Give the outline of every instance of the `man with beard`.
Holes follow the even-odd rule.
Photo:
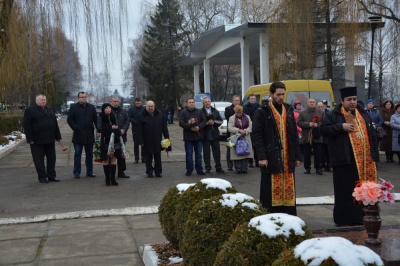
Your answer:
[[[345,87],[340,90],[341,96],[341,103],[335,107],[332,111],[327,113],[320,128],[321,133],[323,137],[329,137],[328,141],[331,165],[333,169],[333,173],[334,193],[335,203],[333,215],[335,224],[339,226],[362,224],[364,213],[362,209],[362,205],[354,201],[352,194],[357,181],[377,181],[376,163],[379,159],[378,143],[371,117],[361,107],[357,105],[357,91],[356,87]]]
[[[278,81],[271,84],[270,89],[270,100],[255,112],[253,124],[253,137],[255,150],[258,157],[261,174],[261,179],[260,200],[263,206],[271,213],[286,213],[292,215],[297,215],[296,206],[295,181],[294,172],[296,167],[300,165],[301,156],[300,152],[296,125],[293,112],[293,107],[283,101],[286,90],[284,83]]]
[[[119,102],[119,97],[115,95],[111,97],[111,103],[110,101],[112,112],[116,117],[118,129],[120,130],[120,134],[122,137],[125,144],[127,140],[127,138],[126,133],[129,128],[129,118],[126,110],[120,107],[119,105],[120,101]],[[117,158],[118,177],[123,178],[129,178],[131,177],[127,175],[123,172],[126,170],[126,162],[124,157],[122,157],[122,152],[120,157],[119,155]]]

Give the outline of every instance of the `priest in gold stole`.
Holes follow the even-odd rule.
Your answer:
[[[362,210],[362,205],[355,201],[352,195],[355,186],[358,181],[377,181],[376,163],[379,159],[378,143],[375,130],[370,117],[362,107],[357,105],[357,87],[345,87],[340,90],[341,96],[341,103],[336,106],[332,111],[326,114],[320,128],[321,135],[325,138],[328,138],[328,147],[331,165],[333,169],[333,178],[335,205],[333,215],[335,224],[339,226],[354,225],[362,224],[364,213]]]
[[[252,131],[255,150],[257,154],[261,175],[260,200],[263,206],[271,213],[286,213],[292,215],[297,215],[296,206],[295,179],[294,171],[300,164],[301,157],[296,125],[294,117],[293,106],[283,102],[286,89],[285,85],[281,82],[273,82],[270,87],[270,100],[255,111]]]

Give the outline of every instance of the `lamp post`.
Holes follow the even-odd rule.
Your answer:
[[[373,60],[374,42],[374,37],[375,31],[379,22],[381,21],[381,17],[377,16],[372,16],[367,18],[370,20],[372,32],[371,52],[370,63],[369,80],[368,95],[367,99],[369,99],[371,98],[371,94],[372,76],[372,68]]]

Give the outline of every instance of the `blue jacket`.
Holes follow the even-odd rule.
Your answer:
[[[382,127],[384,123],[384,121],[379,111],[375,108],[374,108],[370,110],[368,109],[366,109],[366,111],[371,118],[373,123],[374,123],[376,127]]]

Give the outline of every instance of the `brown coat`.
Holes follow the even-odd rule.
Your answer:
[[[391,152],[392,152],[392,129],[391,127],[384,124],[383,127],[385,130],[388,136],[382,139],[384,140],[380,141],[380,151]],[[395,112],[395,110],[390,110],[389,112],[384,109],[383,108],[380,112],[384,122],[388,121],[390,122],[391,115],[392,116]]]

